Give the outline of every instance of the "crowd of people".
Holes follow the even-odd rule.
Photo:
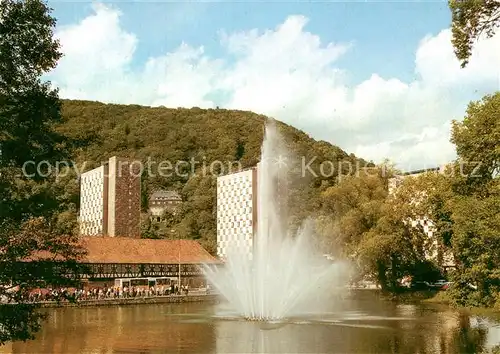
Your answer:
[[[84,301],[89,300],[112,299],[169,296],[188,296],[191,290],[188,285],[181,285],[180,289],[177,285],[173,284],[169,286],[156,286],[152,287],[138,286],[123,287],[113,286],[109,286],[85,288],[78,289],[74,288],[59,288],[35,289],[30,292],[26,300],[29,302],[52,301]],[[208,284],[207,287],[195,289],[194,295],[210,294],[210,292]]]

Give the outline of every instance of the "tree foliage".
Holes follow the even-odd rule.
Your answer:
[[[452,139],[456,146],[459,159],[455,165],[455,177],[451,181],[453,196],[450,200],[450,207],[453,224],[452,228],[453,232],[452,241],[454,253],[458,263],[456,279],[462,286],[455,288],[455,300],[460,304],[490,306],[500,297],[500,252],[500,181],[499,177],[500,167],[500,92],[485,97],[480,101],[470,103],[466,116],[462,122],[453,122]],[[463,284],[472,284],[477,286],[476,290]]]
[[[499,145],[500,137],[500,91],[494,94],[485,96],[482,100],[471,102],[468,107],[465,118],[461,121],[453,121],[452,136],[451,141],[455,144],[462,172],[467,178],[467,183],[472,186],[481,186],[486,185],[500,174],[500,149]]]
[[[0,344],[8,340],[24,340],[30,338],[39,325],[41,314],[36,311],[36,304],[25,304],[25,296],[33,287],[73,283],[64,274],[64,270],[78,272],[74,261],[81,253],[73,236],[75,206],[68,194],[74,190],[75,181],[59,181],[36,174],[29,178],[25,172],[33,172],[22,169],[26,162],[32,162],[32,167],[44,160],[51,164],[60,159],[66,158],[67,139],[53,129],[61,119],[57,90],[51,89],[50,83],[42,81],[41,76],[53,68],[60,57],[59,44],[53,38],[54,19],[50,15],[50,11],[44,2],[33,0],[24,1],[7,0],[0,2],[0,149],[1,153],[0,168],[0,298],[14,304],[0,304]],[[40,253],[45,251],[52,255],[50,259]],[[22,262],[30,259],[34,261],[27,264]]]
[[[412,207],[415,195],[412,180],[405,181],[395,194],[389,195],[389,183],[396,173],[389,165],[383,165],[378,167],[362,170],[354,176],[343,179],[338,185],[330,187],[322,194],[324,215],[320,220],[319,229],[325,241],[333,238],[333,247],[342,249],[345,256],[355,260],[358,266],[359,276],[367,276],[377,280],[384,290],[397,291],[401,277],[410,275],[417,279],[434,275],[434,266],[425,259],[425,254],[430,248],[422,228],[416,227],[410,222],[421,217],[416,209]]]
[[[455,283],[449,293],[456,304],[471,306],[492,306],[500,304],[500,177],[500,92],[476,102],[471,102],[464,119],[453,123],[451,141],[455,144],[458,158],[440,173],[430,172],[404,178],[398,187],[389,194],[388,187],[393,174],[380,172],[373,174],[361,173],[344,179],[337,185],[327,188],[322,195],[322,215],[317,225],[325,244],[343,249],[345,254],[356,260],[361,274],[374,277],[385,290],[396,291],[403,276],[411,276],[417,280],[435,280],[440,274],[438,267],[445,261],[445,256],[452,254],[457,267],[449,276]],[[428,237],[420,220],[432,221],[433,235]]]
[[[495,33],[496,29],[500,26],[500,1],[496,0],[449,0],[449,5],[452,15],[452,43],[454,47],[456,57],[461,61],[461,66],[464,67],[468,64],[472,51],[475,42],[483,35],[487,37],[492,37]]]
[[[356,251],[357,246],[361,240],[363,234],[367,232],[373,228],[380,217],[382,206],[386,199],[388,193],[387,189],[388,171],[384,168],[371,168],[373,169],[364,170],[355,175],[345,177],[336,185],[327,188],[321,195],[324,217],[319,220],[324,224],[320,228],[325,243],[328,239],[331,245],[329,252],[333,252],[337,249],[343,250],[344,254],[348,255]]]
[[[175,190],[182,196],[183,204],[175,215],[166,215],[162,221],[151,223],[145,214],[143,221],[143,237],[154,238],[184,238],[197,240],[214,254],[216,249],[216,176],[255,166],[260,159],[260,152],[265,124],[270,118],[250,112],[219,109],[153,108],[134,105],[119,105],[85,101],[63,101],[62,110],[63,122],[57,125],[57,130],[68,138],[80,142],[73,152],[72,158],[80,171],[96,167],[113,155],[131,158],[142,162],[144,167],[142,176],[143,212],[147,212],[149,194],[157,189]],[[327,186],[335,184],[340,169],[346,175],[369,163],[345,152],[339,148],[323,141],[315,141],[303,132],[278,121],[277,126],[293,155],[299,169],[304,164],[304,175],[296,173],[296,179],[289,184],[290,214],[290,224],[295,228],[318,208],[320,192]],[[335,171],[323,167],[324,175],[320,171],[320,165],[325,161],[332,163]],[[175,172],[175,165],[179,162],[179,169]],[[76,190],[72,197],[78,199]],[[170,165],[172,169],[164,169]]]

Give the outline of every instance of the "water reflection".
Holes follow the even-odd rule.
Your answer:
[[[205,304],[170,304],[78,309],[74,308],[51,310],[51,316],[36,340],[25,343],[12,343],[0,348],[0,353],[133,353],[313,353],[445,353],[479,353],[485,348],[499,343],[500,327],[497,323],[444,308],[386,302],[377,299],[375,294],[366,293],[332,303],[331,312],[311,315],[306,318],[293,319],[287,323],[263,324],[219,317],[229,316],[227,312],[220,314],[224,307]]]
[[[187,313],[205,311],[206,305],[189,304],[191,306],[184,306],[176,304],[168,305],[150,305],[101,308],[76,308],[56,309],[51,311],[49,319],[35,340],[24,343],[18,342],[0,348],[0,353],[77,353],[120,353],[129,352],[152,353],[190,353],[213,352],[215,340],[213,327],[204,323],[187,323],[179,321],[179,317]]]
[[[401,305],[394,308],[393,314],[399,317],[368,316],[348,314],[342,317],[339,313],[336,318],[311,321],[293,322],[272,330],[267,330],[257,323],[238,321],[227,321],[218,323],[216,328],[217,346],[217,353],[312,353],[444,353],[479,353],[486,348],[486,340],[488,336],[488,327],[472,327],[470,319],[466,315],[451,311],[442,312],[411,305]]]

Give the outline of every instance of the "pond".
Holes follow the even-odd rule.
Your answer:
[[[10,343],[0,348],[0,353],[204,353],[419,353],[479,353],[484,349],[500,343],[500,321],[471,315],[446,307],[424,304],[406,304],[381,300],[377,292],[365,290],[354,292],[343,298],[331,299],[330,310],[281,323],[268,324],[244,321],[223,315],[224,304],[204,304],[196,303],[141,305],[91,308],[62,308],[49,310],[49,317],[36,339],[31,341]]]

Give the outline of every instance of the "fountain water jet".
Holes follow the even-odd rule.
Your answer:
[[[218,268],[204,267],[204,271],[208,281],[225,297],[233,308],[245,319],[257,321],[277,321],[307,313],[315,309],[336,289],[343,285],[346,275],[344,266],[339,263],[333,263],[315,252],[311,238],[312,232],[311,223],[305,223],[295,236],[290,236],[282,222],[283,209],[277,202],[280,197],[277,186],[290,173],[289,156],[274,124],[268,124],[266,128],[257,175],[257,231],[254,237],[254,248],[251,258],[235,247],[228,249],[225,267]]]

